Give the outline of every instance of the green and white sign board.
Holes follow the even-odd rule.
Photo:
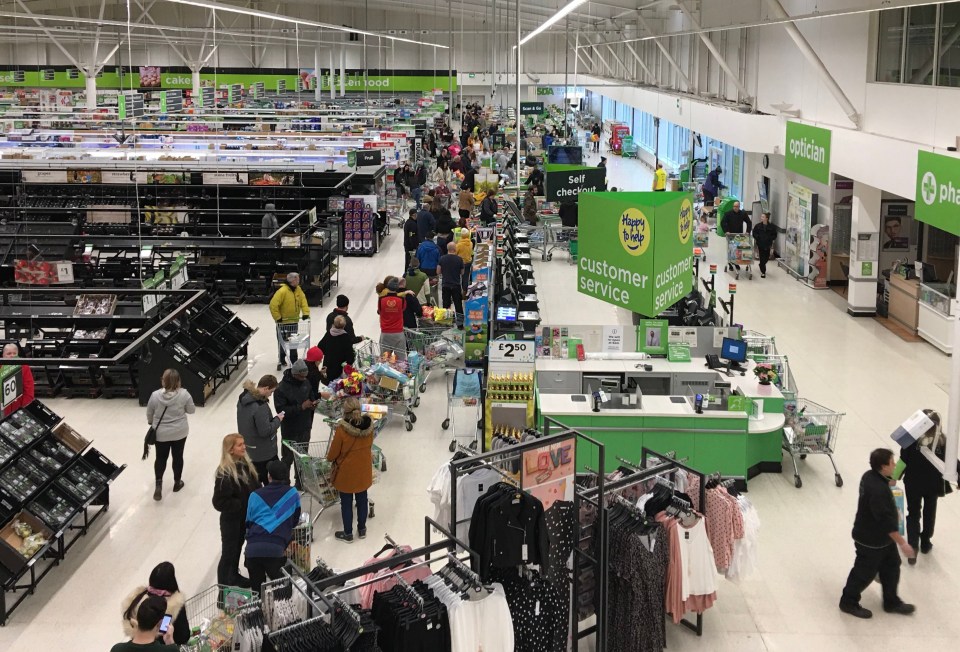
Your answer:
[[[789,120],[786,127],[785,164],[786,169],[826,185],[830,182],[830,164],[831,130],[795,122]]]
[[[546,175],[546,201],[556,202],[574,198],[582,192],[597,192],[606,190],[606,169],[602,168],[565,164],[549,164],[545,165]]]
[[[960,235],[960,158],[919,150],[917,166],[915,218],[954,235]]]
[[[692,289],[692,238],[694,221],[692,197],[690,193],[674,192],[633,192],[599,193],[585,192],[579,196],[580,216],[577,287],[579,292],[648,317],[656,316],[677,302]]]

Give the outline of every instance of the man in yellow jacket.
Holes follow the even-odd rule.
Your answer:
[[[280,286],[274,294],[269,305],[271,315],[277,325],[277,330],[279,354],[277,370],[281,369],[286,363],[286,353],[284,345],[284,341],[288,336],[297,334],[297,323],[299,319],[308,320],[310,312],[304,291],[300,286],[300,277],[298,273],[292,272],[287,275],[285,283]],[[298,359],[296,347],[290,349],[290,360],[291,364]]]

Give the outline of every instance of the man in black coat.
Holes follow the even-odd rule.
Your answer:
[[[306,361],[298,360],[292,367],[286,371],[274,394],[274,404],[278,413],[283,413],[284,417],[280,427],[283,440],[301,443],[309,442],[318,398],[308,379],[309,370]],[[288,467],[292,465],[294,457],[291,451],[284,445],[281,457]],[[297,488],[301,487],[301,480],[297,474]]]
[[[879,575],[883,596],[883,607],[886,612],[907,615],[915,611],[914,605],[903,602],[898,595],[901,562],[898,547],[908,559],[915,556],[915,551],[899,533],[899,515],[890,486],[896,461],[892,450],[883,448],[873,450],[870,456],[871,469],[863,475],[860,482],[858,507],[852,532],[856,550],[855,564],[850,572],[839,603],[840,610],[856,617],[866,619],[872,617],[872,612],[859,604],[862,593]]]
[[[770,212],[765,212],[761,214],[761,222],[752,228],[752,234],[758,251],[759,267],[761,274],[761,278],[765,278],[766,274],[766,266],[770,256],[771,250],[777,236],[777,228],[769,222],[770,218]]]
[[[403,231],[404,253],[405,257],[404,270],[408,269],[410,259],[421,242],[419,235],[417,223],[417,211],[412,208],[409,212],[408,217],[404,224]],[[327,320],[332,323],[332,319]]]

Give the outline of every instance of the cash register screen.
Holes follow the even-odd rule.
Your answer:
[[[517,315],[517,308],[510,306],[497,306],[496,321],[516,321]]]
[[[746,361],[746,343],[742,340],[730,338],[723,338],[722,343],[720,358],[734,362],[742,363]]]

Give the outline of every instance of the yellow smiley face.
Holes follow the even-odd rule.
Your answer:
[[[618,224],[618,234],[621,244],[626,252],[633,256],[640,256],[644,254],[650,244],[651,238],[651,225],[643,212],[636,208],[630,208],[623,212]]]
[[[678,224],[679,238],[681,243],[685,244],[689,242],[693,231],[693,206],[690,200],[684,199],[681,205],[678,218]]]

